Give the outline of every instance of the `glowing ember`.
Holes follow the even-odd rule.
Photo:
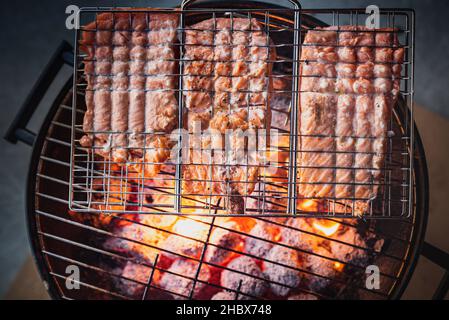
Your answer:
[[[206,224],[196,221],[188,219],[179,219],[176,223],[173,228],[173,231],[180,235],[182,235],[188,237],[199,239],[201,239],[203,235],[205,235],[207,231],[207,224]]]
[[[316,201],[312,200],[309,199],[309,200],[302,201],[299,205],[300,209],[304,211],[310,211],[308,212],[314,211],[318,211],[318,206]]]
[[[326,222],[326,223],[314,221],[313,223],[313,227],[317,230],[321,232],[326,236],[328,237],[334,234],[339,229],[340,225],[339,223],[335,222]]]
[[[343,271],[344,267],[344,264],[343,264],[339,262],[335,262],[334,265],[334,269],[340,272]]]

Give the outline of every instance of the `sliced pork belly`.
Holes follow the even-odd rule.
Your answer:
[[[213,199],[224,197],[227,209],[233,213],[243,213],[243,196],[251,194],[257,181],[259,164],[257,159],[249,164],[238,162],[236,154],[224,155],[222,148],[225,142],[224,134],[229,130],[265,129],[265,122],[269,119],[268,94],[271,82],[270,78],[271,68],[270,60],[274,60],[275,52],[267,47],[270,41],[262,30],[262,26],[254,19],[240,18],[218,18],[203,21],[190,27],[196,30],[186,30],[185,45],[183,87],[187,112],[187,127],[192,133],[194,120],[199,122],[201,131],[210,130],[221,137],[222,141],[217,142],[210,138],[202,138],[202,141],[195,141],[198,145],[214,147],[214,155],[213,166],[208,165],[199,157],[193,158],[198,152],[191,152],[190,164],[183,165],[183,193],[193,195],[212,195]],[[233,132],[229,138],[233,150],[239,148],[246,154],[248,149],[239,133]]]
[[[161,13],[119,13],[100,13],[94,22],[84,27],[81,41],[81,50],[88,54],[85,60],[86,93],[86,111],[83,123],[83,129],[86,133],[79,143],[86,147],[94,147],[96,153],[115,162],[127,165],[139,172],[143,172],[146,177],[152,177],[158,173],[161,165],[169,157],[171,144],[167,136],[177,124],[176,76],[177,72],[176,57],[174,46],[177,37],[178,15]]]
[[[364,27],[343,26],[337,31],[336,27],[320,28],[308,31],[305,37],[302,55],[300,91],[299,160],[299,184],[298,191],[301,198],[322,198],[333,199],[353,205],[358,213],[366,213],[369,209],[369,201],[375,198],[382,180],[381,172],[384,166],[388,129],[392,108],[399,94],[401,67],[404,55],[404,48],[399,45],[396,32],[392,29],[369,30]]]

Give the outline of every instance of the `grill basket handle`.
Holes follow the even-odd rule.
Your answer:
[[[24,103],[5,134],[4,138],[11,143],[17,143],[17,141],[21,141],[28,145],[33,145],[36,135],[36,134],[27,129],[27,125],[37,108],[41,100],[42,99],[58,73],[64,64],[73,65],[73,47],[66,41],[62,41],[34,85],[30,93],[27,97]]]
[[[182,10],[186,9],[187,7],[195,2],[197,2],[197,0],[184,0],[181,2],[181,6],[180,6]],[[301,6],[298,0],[288,0],[293,6],[294,4],[295,9],[300,9],[301,7]]]

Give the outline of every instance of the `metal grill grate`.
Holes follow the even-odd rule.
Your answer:
[[[264,299],[239,290],[226,287],[213,280],[205,280],[200,277],[200,271],[207,268],[215,268],[220,272],[227,270],[259,280],[258,276],[240,272],[222,264],[211,262],[206,256],[207,248],[216,248],[229,253],[249,257],[260,263],[268,263],[298,272],[304,280],[300,287],[290,288],[298,294],[304,294],[321,299],[338,299],[346,297],[363,297],[373,299],[388,299],[402,278],[403,265],[409,260],[408,255],[402,256],[402,252],[410,252],[408,248],[412,242],[408,234],[411,224],[404,221],[390,221],[389,227],[383,230],[375,226],[375,221],[364,222],[359,220],[344,221],[327,218],[327,222],[340,224],[347,232],[365,230],[365,234],[373,233],[375,239],[388,239],[381,251],[368,241],[361,245],[335,235],[327,236],[307,228],[307,224],[294,225],[309,219],[291,219],[292,225],[282,218],[256,218],[236,217],[238,224],[242,226],[250,221],[267,224],[284,232],[291,232],[299,240],[304,241],[307,236],[324,241],[330,245],[342,245],[341,249],[350,251],[359,250],[367,261],[347,260],[291,244],[284,240],[270,240],[265,236],[255,235],[247,231],[227,226],[217,217],[201,217],[183,216],[186,220],[202,226],[206,233],[202,236],[178,231],[135,219],[133,215],[108,215],[92,212],[67,214],[69,182],[68,176],[70,139],[70,104],[67,100],[60,107],[52,122],[39,158],[39,171],[37,175],[36,206],[35,216],[38,222],[37,232],[41,245],[40,253],[44,256],[50,275],[57,285],[58,295],[65,299],[99,298],[108,299],[163,299],[171,296],[179,299],[196,298],[194,288],[198,285],[207,286],[216,291],[225,290],[234,293],[236,298]],[[211,237],[213,230],[221,230],[249,239],[260,241],[262,245],[279,246],[286,250],[292,250],[301,255],[303,260],[314,258],[324,264],[329,263],[334,266],[339,264],[345,267],[345,272],[338,274],[328,274],[325,269],[313,271],[303,265],[297,266],[248,253],[244,248],[215,242]],[[179,242],[187,241],[190,246],[199,248],[199,253],[194,256],[185,253],[178,248],[168,248],[153,241],[154,232],[159,232],[167,236],[176,236]],[[355,274],[363,275],[366,266],[373,263],[381,265],[381,290],[367,289]],[[185,294],[160,286],[160,279],[155,280],[156,273],[168,273],[193,284]],[[194,273],[173,272],[163,261],[164,256],[191,261],[195,266]],[[67,276],[66,268],[73,265],[80,267],[80,290],[67,290],[65,283],[73,280]],[[307,281],[325,282],[333,290],[311,289]],[[148,238],[141,238],[138,232],[120,233],[125,226],[148,233]],[[128,247],[111,247],[104,244],[112,240],[128,244]],[[137,269],[135,273],[125,274],[121,271],[126,264],[132,265]],[[289,288],[287,284],[263,278],[269,285],[276,284]],[[135,288],[129,292],[122,288]]]
[[[413,36],[414,24],[412,11],[403,10],[381,10],[381,27],[396,28],[400,44],[406,51],[401,76],[401,96],[392,113],[388,131],[395,134],[389,135],[380,181],[346,182],[347,186],[379,186],[377,197],[368,198],[310,197],[299,194],[300,184],[317,184],[317,182],[299,181],[298,172],[303,166],[299,161],[301,154],[308,151],[301,149],[299,141],[304,137],[299,132],[298,110],[297,106],[301,93],[299,81],[304,78],[299,72],[300,65],[308,61],[301,61],[301,43],[307,31],[326,24],[336,26],[361,24],[365,10],[301,10],[297,4],[293,9],[191,9],[186,6],[176,11],[163,9],[123,10],[108,8],[81,9],[80,13],[81,25],[85,22],[97,21],[100,14],[110,13],[114,27],[117,13],[128,15],[131,27],[136,14],[143,14],[148,26],[154,14],[174,14],[179,17],[178,42],[168,44],[165,48],[173,49],[174,57],[164,61],[178,64],[177,71],[161,75],[178,79],[178,85],[162,90],[177,97],[177,130],[186,129],[188,112],[184,95],[192,91],[216,96],[216,90],[183,89],[185,78],[193,75],[185,73],[185,65],[193,60],[186,57],[185,51],[194,44],[185,43],[186,33],[197,30],[192,26],[201,21],[211,19],[213,28],[205,31],[216,35],[219,31],[217,21],[222,18],[230,19],[230,32],[261,33],[266,34],[267,44],[256,47],[277,50],[276,59],[267,57],[266,61],[272,65],[272,72],[265,77],[275,85],[262,91],[241,90],[245,97],[245,122],[250,123],[251,95],[263,93],[268,96],[263,103],[265,110],[271,109],[271,119],[265,119],[262,127],[270,130],[269,142],[258,149],[263,158],[270,160],[268,155],[275,155],[277,160],[249,164],[249,152],[246,147],[244,164],[186,162],[183,153],[191,147],[183,147],[183,135],[175,135],[172,142],[162,146],[148,142],[169,137],[169,131],[138,131],[137,138],[144,142],[138,148],[127,145],[116,148],[109,144],[123,138],[128,141],[137,134],[131,131],[83,131],[83,115],[85,111],[85,94],[89,89],[84,74],[83,63],[90,62],[80,50],[81,32],[97,34],[99,25],[89,29],[83,28],[77,34],[76,64],[74,88],[81,96],[75,95],[73,103],[71,178],[69,203],[72,211],[93,212],[156,214],[185,214],[227,216],[236,212],[250,216],[257,216],[356,217],[362,215],[367,218],[409,218],[412,198],[411,178],[413,146],[412,106],[413,102]],[[99,137],[108,142],[86,148],[79,143],[85,133],[95,140]],[[117,148],[136,155],[124,163],[113,159]],[[247,30],[234,29],[234,22],[238,19],[248,20],[251,27]],[[146,155],[172,152],[170,160],[156,161],[158,157],[148,159]],[[190,167],[201,168],[205,173],[199,177],[186,177]],[[363,213],[354,209],[359,199],[369,204]],[[405,119],[399,119],[398,110],[410,106]],[[134,33],[134,29],[112,29],[112,35],[117,32]],[[243,178],[233,179],[233,170],[242,170]],[[318,167],[319,170],[331,169],[335,171],[344,168],[334,165],[330,167]],[[251,23],[253,18],[262,29],[253,31]],[[260,135],[257,129],[255,137],[261,143],[268,135]],[[216,47],[215,44],[196,44],[197,48]],[[201,192],[188,190],[189,185],[200,186]],[[223,167],[224,175],[217,177],[213,172]],[[250,169],[257,171],[256,178],[250,179]],[[235,193],[234,185],[242,185],[242,191]],[[114,79],[114,73],[106,73],[105,78]],[[142,90],[143,95],[155,90],[147,88]],[[254,62],[249,58],[240,60],[247,64]],[[286,12],[294,18],[288,20],[283,17]],[[339,184],[334,181],[330,183],[334,188]],[[275,132],[278,139],[274,142],[272,138]],[[209,62],[198,58],[192,61]],[[354,155],[364,152],[350,151]],[[148,171],[160,173],[147,175]],[[154,75],[143,74],[147,78]],[[151,32],[150,28],[142,32]]]

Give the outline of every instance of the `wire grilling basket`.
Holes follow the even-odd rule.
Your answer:
[[[387,61],[381,65],[400,65],[399,74],[390,75],[391,82],[397,83],[399,96],[386,120],[385,135],[340,135],[337,128],[330,134],[305,133],[299,103],[310,92],[302,87],[307,79],[328,79],[335,84],[339,81],[335,75],[325,76],[305,73],[304,68],[317,62],[301,55],[309,47],[321,47],[304,41],[309,31],[326,32],[325,26],[333,26],[337,42],[321,46],[337,51],[346,45],[337,43],[342,34],[361,32],[346,26],[363,26],[367,17],[364,9],[301,9],[298,3],[291,1],[291,8],[255,9],[218,9],[190,8],[187,0],[179,10],[94,8],[80,9],[80,28],[76,36],[75,67],[72,127],[70,196],[69,205],[72,210],[113,213],[217,215],[224,216],[236,214],[273,216],[399,218],[409,218],[413,194],[411,182],[413,143],[413,44],[414,18],[412,10],[380,10],[380,29],[363,31],[377,38],[378,30],[386,30],[398,40],[383,46],[350,44],[353,50],[404,50],[404,60],[399,62]],[[356,145],[369,141],[370,145],[381,144],[381,149],[341,149],[337,147],[339,139],[352,139]],[[91,127],[86,126],[86,114],[89,110],[89,97],[95,105],[97,117]],[[218,119],[218,129],[231,129],[238,120],[237,131],[203,134]],[[131,107],[137,110],[141,106],[143,123],[136,126],[132,119]],[[322,188],[332,190],[322,196],[317,192],[303,192],[311,189]],[[338,164],[338,160],[347,155],[352,161],[350,166]],[[326,138],[334,146],[328,150],[318,148]],[[306,149],[306,141],[316,141],[317,149]],[[351,177],[343,181],[336,176],[344,170]],[[303,163],[308,154],[314,156],[317,163]],[[219,67],[231,66],[232,70],[220,75]],[[351,191],[342,196],[336,191],[343,187]],[[120,100],[130,109],[128,114],[123,113]],[[197,113],[203,102],[212,107]],[[370,159],[370,163],[362,165],[356,159]],[[229,85],[223,89],[218,80],[228,81]],[[230,50],[229,58],[216,55]],[[331,163],[318,163],[324,157],[331,159]],[[237,65],[243,65],[244,71],[234,71]],[[120,58],[120,49],[126,50],[124,58]],[[373,165],[375,157],[381,159],[380,164]],[[120,70],[120,61],[129,69]],[[293,19],[286,19],[280,15],[286,13]],[[314,169],[315,176],[304,177]],[[234,52],[241,48],[244,56]],[[143,78],[143,86],[135,85]],[[145,54],[139,56],[139,49],[143,49]],[[360,189],[369,190],[358,195]],[[262,70],[256,76],[253,70]]]

